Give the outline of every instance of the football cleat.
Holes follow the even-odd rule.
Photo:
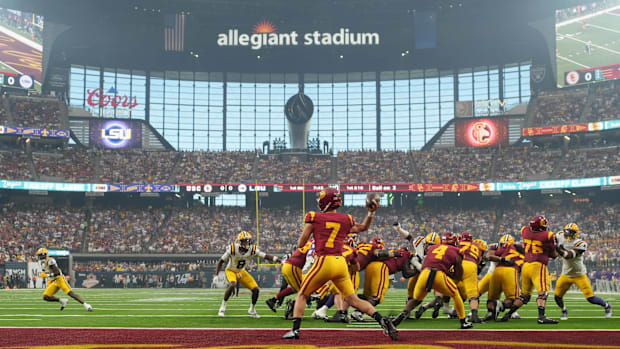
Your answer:
[[[248,311],[248,313],[251,317],[256,318],[260,318],[260,316],[252,306]]]
[[[409,317],[409,312],[405,311],[403,311],[393,320],[392,321],[393,326],[396,327],[403,321]]]
[[[68,299],[64,298],[60,299],[59,301],[61,304],[60,310],[63,311],[66,306],[68,302]]]
[[[414,315],[415,319],[420,319],[423,314],[426,310],[427,309],[423,306],[421,306],[415,311]],[[437,314],[438,314],[439,308],[438,306],[437,310]],[[435,311],[433,311],[433,314],[435,314]]]
[[[610,318],[612,317],[612,308],[610,304],[609,305],[609,302],[605,308],[605,318],[609,319]]]
[[[501,319],[500,321],[503,322],[508,322],[510,320],[511,316],[511,314],[510,313],[506,313]]]
[[[390,337],[393,341],[398,341],[399,337],[398,336],[398,332],[395,326],[388,316],[384,316],[380,319],[379,323],[385,334]],[[404,312],[404,313],[408,318],[408,314]],[[402,312],[401,315],[403,314]]]
[[[267,300],[266,299],[266,303],[270,309],[274,312],[276,312],[276,307],[277,299],[275,298],[271,298]]]
[[[473,315],[473,313],[471,317],[471,322],[474,323],[481,323],[483,322],[482,319],[479,318],[477,314]]]
[[[300,334],[299,330],[290,330],[290,331],[286,333],[286,334],[282,336],[282,339],[298,339],[300,338]]]
[[[326,321],[330,319],[326,316],[327,315],[322,314],[319,310],[315,310],[312,314],[312,318],[318,320],[324,320]]]
[[[457,313],[456,310],[452,310],[452,311],[449,315],[448,313],[448,318],[453,319],[459,318]]]
[[[93,310],[92,306],[90,304],[86,303],[83,304],[83,305],[85,309],[89,312],[92,312]]]
[[[350,321],[344,312],[339,310],[330,318],[327,319],[326,322],[334,323],[335,322],[349,323]]]
[[[520,314],[519,316],[518,312],[514,312],[511,317],[511,319],[521,319]]]
[[[486,321],[495,320],[496,322],[496,317],[494,317],[494,312],[490,311],[486,313],[486,314],[482,320],[484,321],[482,322],[488,322]]]
[[[218,316],[223,317],[225,316],[226,307],[225,306],[221,306],[219,309],[218,314]]]
[[[364,318],[363,313],[358,310],[356,310],[351,313],[351,318],[358,322],[365,322]]]
[[[538,318],[538,321],[537,319],[538,324],[558,324],[559,322],[560,321],[548,318],[545,316],[546,317]]]
[[[561,314],[561,318],[559,319],[564,320],[568,320],[568,310],[567,308],[563,308]]]
[[[469,329],[473,328],[473,323],[472,323],[465,321],[461,323],[460,328],[463,329]]]

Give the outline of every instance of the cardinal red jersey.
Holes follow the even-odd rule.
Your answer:
[[[525,256],[524,260],[526,263],[537,262],[547,265],[550,257],[555,250],[555,237],[554,233],[549,231],[535,232],[531,231],[530,226],[524,226],[521,230],[521,234],[523,238],[525,252]]]
[[[343,247],[345,241],[351,229],[355,224],[353,216],[336,212],[330,212],[328,213],[311,211],[306,214],[305,222],[313,225],[313,233],[315,241],[315,251],[316,255],[321,256],[333,255],[337,256],[342,255]]]
[[[480,250],[477,245],[467,241],[463,241],[459,243],[459,253],[463,256],[463,260],[471,261],[477,265],[481,262],[482,254]]]
[[[499,257],[506,258],[504,259],[512,261],[516,264],[512,265],[500,262],[497,266],[512,267],[518,270],[519,272],[524,262],[524,255],[519,252],[515,247],[514,244],[511,244],[506,246],[495,251],[494,254]]]
[[[376,260],[375,251],[383,248],[379,245],[374,243],[368,243],[364,242],[357,245],[358,255],[358,261],[360,264],[360,271],[365,269],[368,264],[373,261]]]
[[[354,248],[346,244],[344,246],[343,244],[343,249],[342,256],[346,258],[345,259],[347,262],[347,264],[355,264],[358,258],[358,251]]]
[[[443,272],[448,274],[451,267],[455,265],[461,256],[457,247],[449,245],[442,244],[438,245],[434,245],[430,246],[427,250],[427,254],[423,264],[422,268],[432,268],[443,271]]]
[[[293,254],[284,262],[290,264],[297,267],[302,268],[304,267],[306,260],[306,255],[312,244],[312,241],[308,241],[302,248],[299,248],[293,252]]]
[[[400,271],[405,263],[409,263],[409,258],[411,257],[411,253],[409,251],[395,250],[391,250],[393,251],[397,251],[402,255],[399,257],[389,258],[385,260],[383,260],[383,263],[388,267],[389,273],[390,274],[394,274]]]

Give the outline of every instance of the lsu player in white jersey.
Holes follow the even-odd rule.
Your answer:
[[[580,228],[574,223],[570,223],[566,225],[561,233],[556,234],[558,252],[562,257],[562,272],[556,284],[555,293],[555,301],[562,311],[561,320],[568,320],[568,311],[563,301],[563,297],[572,284],[576,284],[583,293],[588,302],[605,307],[605,318],[611,318],[612,314],[612,310],[611,305],[599,297],[595,296],[587,276],[587,271],[583,260],[587,245],[585,241],[579,238]]]
[[[252,294],[252,303],[247,313],[256,318],[260,317],[256,312],[255,308],[259,295],[259,287],[254,279],[245,268],[253,258],[257,257],[271,260],[276,263],[280,263],[279,258],[260,251],[256,245],[252,244],[252,237],[249,232],[243,231],[238,234],[237,241],[231,244],[218,262],[214,279],[218,277],[220,271],[223,264],[228,261],[225,271],[226,277],[229,285],[225,292],[223,301],[219,310],[218,315],[222,317],[225,316],[227,301],[235,289],[238,283],[251,290]]]
[[[87,311],[92,312],[93,310],[92,306],[82,300],[81,297],[74,293],[68,284],[62,272],[54,259],[49,257],[47,248],[39,248],[36,253],[43,271],[40,276],[43,277],[47,277],[48,281],[48,285],[43,295],[43,300],[50,302],[60,302],[61,305],[60,310],[64,310],[68,302],[68,298],[58,298],[54,296],[60,288],[69,296],[73,298],[84,306]]]

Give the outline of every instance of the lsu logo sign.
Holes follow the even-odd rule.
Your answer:
[[[141,129],[142,125],[138,122],[119,120],[91,120],[90,125],[90,141],[92,145],[113,149],[129,148],[141,146]]]

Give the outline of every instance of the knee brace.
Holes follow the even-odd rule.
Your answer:
[[[531,295],[521,295],[517,298],[519,299],[524,303],[522,304],[527,304],[529,301],[531,297]]]
[[[548,297],[548,293],[546,292],[543,293],[538,295],[537,299],[544,300],[546,301]]]

